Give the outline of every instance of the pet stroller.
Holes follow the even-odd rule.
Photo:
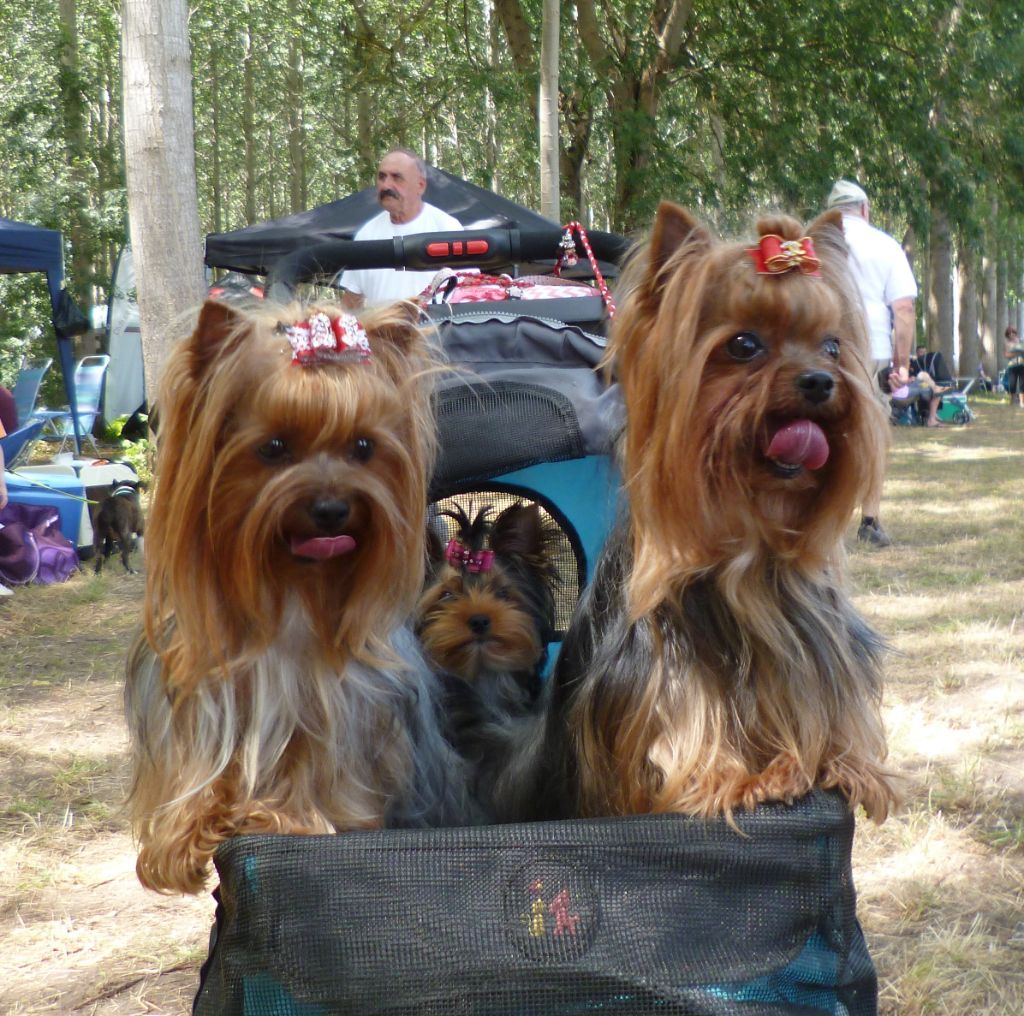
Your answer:
[[[918,385],[911,378],[911,383],[902,387],[890,396],[891,422],[897,426],[924,426],[927,421],[927,403],[931,389]],[[940,422],[961,425],[973,422],[976,417],[968,401],[969,394],[977,379],[973,379],[961,389],[955,388],[945,391],[941,395],[936,417]]]
[[[974,378],[961,389],[955,389],[944,393],[941,398],[941,403],[937,412],[937,418],[943,422],[957,424],[967,424],[972,422],[977,418],[968,401],[968,397],[971,391],[977,383],[978,379]]]
[[[842,797],[817,790],[792,806],[765,806],[737,818],[739,833],[723,821],[655,816],[448,829],[359,832],[336,836],[242,836],[222,844],[215,859],[220,881],[216,922],[194,1009],[195,1016],[372,1016],[546,1016],[550,1014],[871,1014],[876,1008],[876,977],[856,919],[850,860],[854,821]],[[595,371],[604,347],[600,296],[572,300],[431,305],[428,310],[450,362],[467,368],[442,379],[435,398],[442,453],[433,484],[434,514],[453,497],[502,506],[512,500],[534,501],[562,531],[560,626],[565,623],[614,517],[619,488],[610,450],[623,416],[618,390]],[[274,273],[290,282],[358,263],[351,241],[300,255]],[[553,227],[549,235],[529,238],[508,264],[554,252],[562,232]],[[390,249],[361,267],[394,265]],[[618,256],[624,246],[611,237],[604,256]]]

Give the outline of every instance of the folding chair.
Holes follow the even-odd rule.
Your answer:
[[[39,437],[44,425],[44,421],[38,419],[27,422],[14,431],[0,439],[0,446],[2,450],[5,470],[12,470],[21,458],[26,457],[28,452],[35,440]]]
[[[92,435],[92,430],[98,415],[106,371],[110,361],[109,355],[100,354],[85,357],[77,364],[74,377],[77,403],[79,428],[82,439],[88,441],[98,456],[99,450]],[[48,425],[42,436],[46,441],[59,441],[58,454],[74,439],[74,428],[69,408],[61,410],[36,412],[36,418],[46,418]]]
[[[29,365],[24,364],[19,371],[12,393],[15,403],[19,426],[25,425],[34,417],[36,410],[36,403],[43,378],[52,364],[52,359],[46,358],[45,360]]]

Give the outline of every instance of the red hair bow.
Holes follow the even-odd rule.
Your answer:
[[[786,240],[775,234],[766,234],[760,238],[759,245],[746,251],[752,258],[759,274],[780,274],[795,270],[808,275],[820,277],[820,262],[816,255],[811,237],[804,237],[798,240]]]

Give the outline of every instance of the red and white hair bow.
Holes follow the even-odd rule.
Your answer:
[[[761,237],[757,247],[747,248],[746,252],[753,259],[758,274],[782,274],[796,269],[804,274],[820,277],[820,262],[817,256],[811,238],[805,237],[798,240],[786,240],[775,234],[766,234]]]
[[[293,352],[292,365],[309,365],[348,359],[367,362],[372,355],[367,334],[359,322],[353,315],[343,314],[333,319],[325,312],[317,312],[305,321],[285,326],[284,331]]]

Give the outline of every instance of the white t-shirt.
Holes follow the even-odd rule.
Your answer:
[[[414,271],[390,269],[361,269],[343,271],[338,283],[347,290],[363,296],[367,306],[382,305],[418,295],[435,276],[436,270]],[[420,233],[462,231],[464,227],[457,219],[425,201],[420,212],[412,221],[399,224],[392,223],[388,211],[383,211],[372,218],[354,234],[354,240],[378,240]]]
[[[904,250],[895,239],[857,216],[843,213],[843,227],[850,254],[850,266],[860,291],[865,310],[871,342],[872,359],[889,362],[893,354],[891,303],[905,297],[917,298],[918,288]]]

